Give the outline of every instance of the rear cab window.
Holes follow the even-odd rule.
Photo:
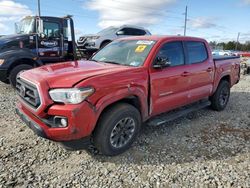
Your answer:
[[[188,56],[187,61],[188,64],[192,64],[201,63],[207,60],[208,58],[208,54],[207,49],[205,43],[198,41],[187,41],[189,42],[185,42],[187,52]]]

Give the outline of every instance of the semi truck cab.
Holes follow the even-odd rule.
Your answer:
[[[17,85],[16,84],[16,78],[19,73],[26,70],[43,65],[47,63],[59,62],[70,60],[74,60],[76,57],[74,29],[74,24],[71,16],[61,17],[63,18],[55,17],[49,17],[45,16],[41,17],[35,16],[30,16],[26,17],[16,24],[16,34],[12,35],[8,35],[0,38],[0,81],[5,83],[9,83],[13,86]]]

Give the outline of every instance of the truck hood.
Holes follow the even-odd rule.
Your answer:
[[[31,35],[27,34],[14,34],[12,35],[6,35],[1,37],[0,40],[0,44],[2,44],[15,40],[20,40],[25,39]]]
[[[21,74],[21,78],[22,77],[32,82],[36,82],[37,84],[47,82],[50,88],[65,88],[72,87],[79,82],[89,78],[105,74],[110,74],[115,73],[119,71],[132,69],[134,67],[130,67],[105,63],[101,63],[92,61],[73,61],[71,62],[61,63],[43,66],[30,70],[26,71]]]
[[[19,43],[17,42],[22,41],[24,41],[29,40],[29,36],[31,35],[25,34],[15,34],[13,35],[7,35],[0,38],[0,49],[5,48],[8,46],[9,48],[12,47],[18,47]]]

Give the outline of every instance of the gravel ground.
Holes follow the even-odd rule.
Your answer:
[[[146,126],[135,144],[130,150],[123,154],[115,157],[108,157],[92,154],[86,151],[67,151],[58,144],[38,137],[28,128],[24,125],[14,113],[15,103],[15,98],[14,91],[8,86],[0,83],[0,187],[105,187],[225,187],[250,187],[250,76],[244,76],[239,84],[233,87],[229,104],[223,112],[215,112],[209,109],[206,109],[196,112],[160,127],[152,127]]]

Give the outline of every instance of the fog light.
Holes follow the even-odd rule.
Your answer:
[[[66,119],[64,118],[61,119],[61,124],[63,127],[67,127],[68,124]]]
[[[55,116],[54,119],[54,123],[56,127],[61,127],[61,128],[69,126],[68,125],[68,123],[67,118],[58,116]]]

